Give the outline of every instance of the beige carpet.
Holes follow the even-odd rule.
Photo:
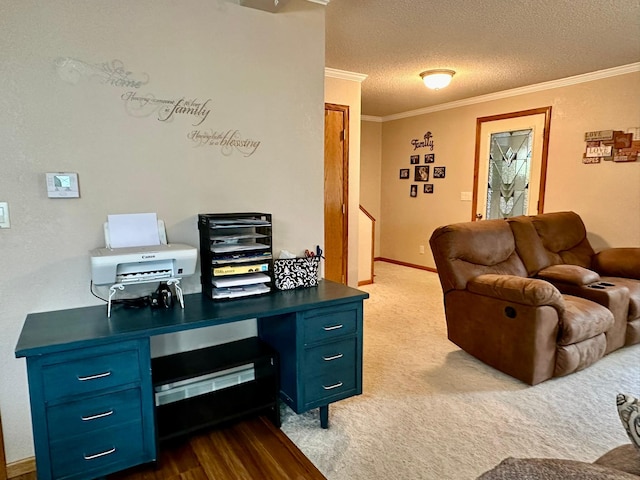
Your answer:
[[[283,430],[330,480],[383,479],[473,479],[508,456],[524,457],[533,456],[592,461],[610,449],[628,441],[617,414],[615,399],[618,391],[640,396],[640,345],[618,350],[581,372],[530,387],[479,362],[447,340],[440,285],[436,274],[376,261],[376,283],[360,288],[370,293],[364,311],[364,394],[330,405],[330,429],[321,430],[317,410],[298,415],[283,407]]]

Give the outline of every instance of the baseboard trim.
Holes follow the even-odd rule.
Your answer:
[[[7,473],[7,478],[11,479],[19,477],[23,475],[34,473],[36,472],[36,464],[35,457],[30,457],[25,459],[14,462],[8,464],[6,469]]]
[[[369,285],[374,283],[373,280],[369,279],[369,280],[360,281],[358,282],[358,286]]]
[[[409,263],[396,260],[382,257],[376,257],[375,260],[378,261],[383,261],[389,263],[395,264],[412,268],[429,271],[430,272],[437,273],[437,269],[430,267],[414,264]]]

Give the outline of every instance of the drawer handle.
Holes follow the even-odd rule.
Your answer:
[[[88,416],[83,416],[81,417],[82,421],[89,421],[109,416],[113,414],[115,410],[110,410],[110,411],[94,415]]]
[[[338,359],[343,357],[344,355],[341,353],[339,354],[327,357],[323,356],[323,360],[326,361],[330,361]]]
[[[327,331],[335,330],[343,328],[343,324],[338,324],[340,325],[336,325],[327,327],[328,326],[323,327],[324,330]]]
[[[93,375],[82,377],[77,377],[79,381],[86,381],[105,377],[110,376],[112,372],[108,371],[100,374]]]
[[[327,386],[323,385],[323,389],[327,390],[331,390],[343,386],[343,382],[339,382],[333,385]]]
[[[116,450],[115,446],[109,450],[95,454],[91,455],[83,455],[85,460],[90,460],[112,454],[116,451]]]

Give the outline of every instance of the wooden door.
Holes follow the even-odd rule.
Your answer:
[[[341,283],[347,284],[347,241],[348,219],[347,209],[348,201],[348,138],[349,106],[325,104],[325,136],[324,145],[325,149],[324,216],[324,251],[325,261],[324,278]]]

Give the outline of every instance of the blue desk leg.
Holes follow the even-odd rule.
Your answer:
[[[324,406],[319,406],[320,420],[321,428],[326,429],[328,428],[329,404]]]

